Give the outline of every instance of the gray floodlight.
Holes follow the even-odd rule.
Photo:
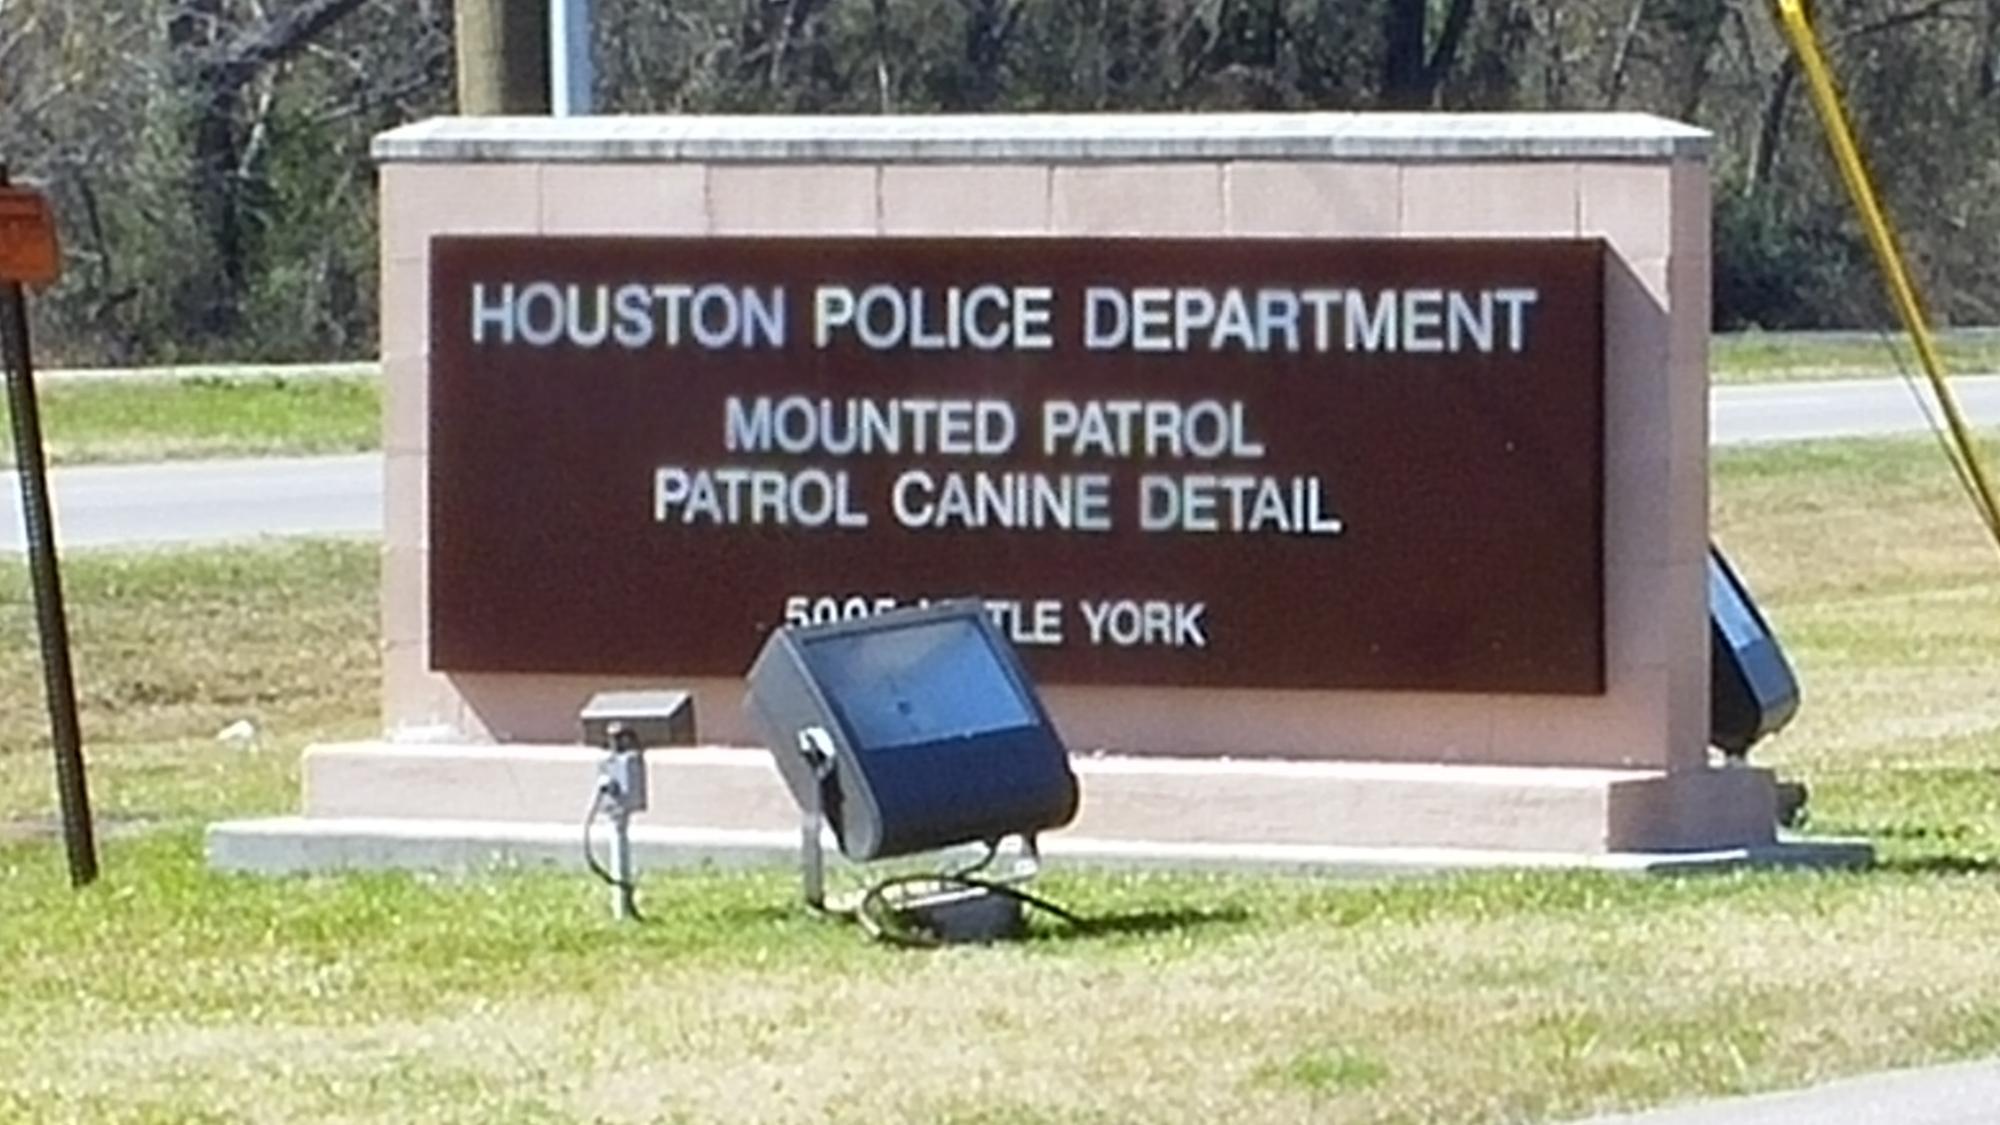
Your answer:
[[[803,815],[802,842],[807,899],[823,906],[819,845],[820,825],[830,824],[841,852],[854,861],[867,861],[981,841],[993,852],[1006,837],[1020,837],[1032,872],[1035,835],[1071,821],[1079,795],[1066,751],[1017,656],[976,601],[956,601],[831,624],[774,630],[749,672],[745,711],[765,736],[775,762]]]

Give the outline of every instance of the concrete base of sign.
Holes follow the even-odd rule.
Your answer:
[[[1409,875],[1451,870],[1506,869],[1572,869],[1641,874],[1676,874],[1750,866],[1861,867],[1874,862],[1873,846],[1862,840],[1784,839],[1757,846],[1697,851],[1613,852],[1543,852],[1455,848],[1405,848],[1267,844],[1210,844],[1140,840],[1104,840],[1060,834],[1043,843],[1044,858],[1071,867],[1259,871],[1351,876]],[[503,821],[285,817],[216,823],[208,830],[207,853],[212,868],[267,876],[389,869],[460,872],[523,867],[583,868],[580,831],[577,824]],[[776,866],[795,861],[798,832],[641,826],[633,830],[634,853],[640,868]]]
[[[1693,853],[1747,858],[1776,844],[1773,783],[1767,770],[1738,768],[1678,772],[1376,763],[1158,759],[1081,756],[1074,760],[1083,794],[1079,818],[1050,844],[1194,859],[1208,852],[1243,861],[1341,865],[1358,849],[1390,849],[1419,856],[1418,866],[1457,866],[1478,856],[1513,855],[1540,866],[1560,857]],[[578,822],[592,794],[598,752],[578,746],[375,743],[318,746],[305,752],[303,817],[256,830],[240,825],[217,828],[218,863],[258,840],[305,863],[325,841],[457,838],[462,842],[440,855],[476,854],[484,833],[530,841]],[[766,753],[741,747],[660,750],[647,757],[653,806],[635,822],[670,846],[688,831],[701,840],[794,839],[797,814]],[[367,855],[373,845],[339,845],[332,855]],[[430,825],[456,825],[437,838]]]

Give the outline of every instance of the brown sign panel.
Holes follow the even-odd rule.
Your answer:
[[[60,270],[58,243],[52,211],[45,196],[28,188],[0,186],[0,282],[46,285],[57,280]]]
[[[431,248],[431,662],[441,670],[737,676],[771,628],[945,597],[982,596],[1044,682],[1583,693],[1602,691],[1602,245],[1596,241],[1013,239],[438,239]]]

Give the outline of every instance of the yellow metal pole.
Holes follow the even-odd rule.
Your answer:
[[[1875,193],[1815,33],[1804,10],[1804,0],[1778,0],[1781,26],[1797,57],[1838,166],[1882,270],[1889,294],[1940,404],[1950,434],[1951,448],[1964,472],[1983,521],[1996,544],[2000,546],[2000,505],[1962,412],[1948,384],[1940,354],[1891,227]]]

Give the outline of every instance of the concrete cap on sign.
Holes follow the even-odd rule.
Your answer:
[[[1189,114],[1036,114],[853,116],[480,117],[431,119],[376,136],[372,151],[378,162],[525,162],[1134,162],[1257,159],[1378,160],[1662,160],[1706,157],[1712,134],[1665,118],[1635,113],[1496,113],[1478,114],[1309,112]]]

